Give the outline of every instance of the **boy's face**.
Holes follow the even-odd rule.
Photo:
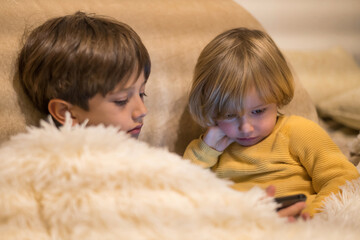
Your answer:
[[[244,113],[240,116],[237,114],[230,113],[223,119],[217,121],[219,128],[230,138],[235,140],[239,144],[243,146],[251,146],[256,144],[261,141],[269,135],[273,130],[275,126],[277,118],[277,105],[274,103],[266,103],[261,100],[258,95],[254,88],[247,95],[244,99]]]
[[[94,125],[103,124],[106,126],[111,125],[120,128],[121,131],[125,131],[133,137],[137,138],[143,125],[143,118],[147,115],[147,110],[144,104],[145,88],[145,80],[143,72],[136,80],[136,74],[133,73],[126,85],[120,88],[120,85],[116,86],[114,90],[110,92],[104,97],[99,93],[89,100],[89,110],[87,111],[80,108],[81,107],[74,106],[71,112],[72,115],[77,118],[78,122],[81,123],[87,119],[89,120],[88,125]]]

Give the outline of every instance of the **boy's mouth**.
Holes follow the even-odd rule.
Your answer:
[[[142,124],[141,124],[136,127],[127,131],[127,133],[133,135],[131,136],[136,137],[140,134],[142,126],[144,125]]]

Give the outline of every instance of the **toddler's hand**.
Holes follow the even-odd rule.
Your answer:
[[[203,137],[203,141],[209,146],[214,149],[220,152],[224,151],[230,144],[234,142],[234,140],[227,137],[223,131],[217,126],[211,126],[213,127],[209,127]]]
[[[292,205],[286,208],[284,208],[277,212],[280,217],[287,217],[289,222],[293,222],[296,221],[297,217],[300,216],[305,220],[309,220],[310,219],[310,215],[307,213],[301,213],[302,211],[306,206],[305,202],[299,202],[297,203]],[[275,195],[275,191],[276,191],[275,187],[271,185],[272,186],[270,186],[266,188],[266,192],[269,197],[273,197]]]
[[[296,218],[300,216],[305,220],[306,220],[310,219],[310,215],[307,213],[301,213],[302,211],[306,206],[305,202],[299,202],[297,203],[292,205],[286,208],[284,208],[277,212],[280,217],[287,217],[289,222],[294,222],[298,219]]]

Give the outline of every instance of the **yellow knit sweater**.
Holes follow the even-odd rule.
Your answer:
[[[339,186],[343,185],[347,180],[351,180],[359,177],[359,173],[353,164],[346,158],[324,130],[314,122],[298,116],[280,116],[272,133],[266,138],[254,146],[245,147],[233,142],[224,152],[219,152],[206,145],[200,138],[192,141],[188,146],[184,154],[184,158],[189,159],[194,163],[213,170],[219,178],[231,179],[234,183],[233,187],[238,190],[245,191],[255,186],[265,188],[273,184],[276,188],[276,197],[300,193],[307,195],[307,206],[304,212],[308,212],[312,217],[316,212],[320,212],[320,208],[325,197],[331,193],[339,191]]]

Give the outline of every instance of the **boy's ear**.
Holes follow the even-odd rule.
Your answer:
[[[48,104],[48,108],[49,112],[56,121],[63,125],[65,124],[66,116],[66,112],[69,112],[73,121],[73,125],[77,124],[78,123],[77,119],[73,117],[72,111],[73,105],[70,103],[66,101],[59,99],[51,99]]]

